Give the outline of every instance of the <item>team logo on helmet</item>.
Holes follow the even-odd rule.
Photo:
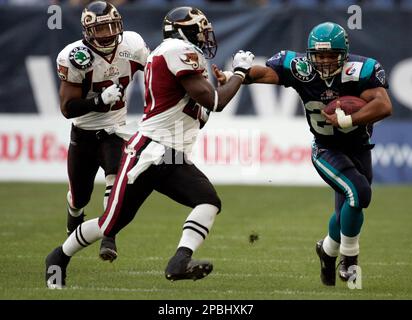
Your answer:
[[[312,66],[308,61],[306,57],[300,57],[293,59],[291,62],[291,70],[294,77],[299,80],[303,82],[309,82],[314,79],[315,75],[317,75],[313,72],[313,68]]]
[[[90,49],[82,46],[83,47],[77,47],[72,50],[69,55],[69,59],[72,64],[77,68],[83,70],[87,69],[88,68],[92,65],[94,58],[94,57]]]

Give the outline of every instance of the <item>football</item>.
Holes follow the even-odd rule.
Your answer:
[[[336,112],[335,111],[337,105],[338,100],[340,103],[340,108],[344,111],[346,115],[349,115],[360,110],[367,102],[364,100],[358,97],[354,96],[342,96],[328,103],[324,110],[324,112],[328,114],[332,114]]]

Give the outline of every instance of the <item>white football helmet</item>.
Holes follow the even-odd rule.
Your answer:
[[[122,17],[116,8],[111,4],[105,1],[95,1],[91,3],[82,11],[81,22],[83,30],[84,39],[95,49],[105,55],[112,53],[120,42],[123,32],[123,28]]]

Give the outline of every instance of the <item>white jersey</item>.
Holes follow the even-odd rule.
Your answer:
[[[206,121],[208,117],[207,110],[199,105],[191,99],[182,86],[179,81],[179,77],[189,74],[202,74],[207,79],[206,62],[202,52],[197,47],[190,43],[179,39],[166,39],[149,55],[145,69],[145,105],[144,114],[139,125],[139,132],[155,141],[167,146],[186,153],[190,153],[193,145],[195,143],[201,123],[199,119]]]
[[[134,73],[138,70],[143,70],[148,56],[150,52],[141,36],[135,32],[125,31],[123,34],[122,40],[113,55],[103,56],[99,52],[88,46],[81,40],[72,43],[66,46],[59,54],[57,58],[57,70],[60,79],[82,87],[83,91],[83,98],[88,99],[94,97],[112,84],[121,84],[125,90],[132,80]],[[110,111],[105,113],[101,112],[90,112],[73,119],[74,125],[86,130],[114,129],[119,126],[125,124],[127,110],[126,101],[121,100],[112,106]]]

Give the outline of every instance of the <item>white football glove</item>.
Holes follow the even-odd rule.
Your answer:
[[[234,70],[234,74],[240,75],[241,77],[245,78],[248,72],[252,66],[253,61],[255,57],[254,54],[249,51],[243,52],[245,51],[241,50],[234,55],[233,59],[232,66]]]
[[[103,103],[103,104],[111,106],[122,98],[122,87],[116,84],[113,84],[104,90],[101,94],[101,99]]]

